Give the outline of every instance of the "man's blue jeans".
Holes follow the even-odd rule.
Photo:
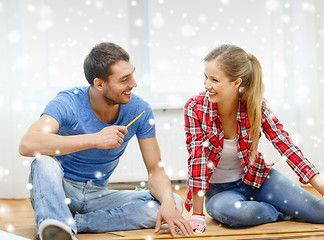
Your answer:
[[[33,161],[31,167],[30,182],[33,186],[31,193],[31,200],[35,213],[35,218],[37,226],[45,219],[54,219],[62,222],[68,225],[76,232],[104,232],[122,230],[129,230],[147,228],[154,228],[156,219],[160,204],[148,191],[125,190],[121,191],[115,190],[109,190],[104,186],[96,184],[91,181],[74,181],[64,177],[62,168],[56,159],[49,156],[41,155]],[[178,195],[174,194],[176,205],[179,211],[182,212],[182,200]]]
[[[247,227],[266,223],[291,219],[296,218],[306,222],[324,224],[324,199],[319,199],[291,181],[274,169],[272,169],[260,189],[247,185],[241,180],[233,182],[217,184],[210,184],[210,188],[206,196],[206,210],[210,216],[221,223],[234,228],[243,227]]]

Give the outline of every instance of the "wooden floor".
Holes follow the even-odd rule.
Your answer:
[[[192,239],[220,239],[224,240],[231,239],[241,240],[250,239],[266,240],[285,239],[303,239],[307,240],[312,239],[324,239],[324,224],[310,224],[292,221],[272,223],[249,228],[239,229],[230,229],[222,226],[208,216],[206,216],[207,229],[203,234],[190,237]],[[34,215],[33,210],[28,199],[16,200],[0,199],[0,230],[8,232],[30,239],[36,239],[36,230],[34,220]],[[147,240],[154,239],[168,239],[172,238],[169,234],[165,233],[154,234],[153,229],[144,229],[146,230],[126,231],[119,231],[102,234],[78,234],[77,236],[79,240],[83,240],[132,239],[143,239]],[[181,188],[177,193],[184,198],[185,190]],[[320,197],[312,188],[306,187],[307,190]],[[190,213],[184,212],[184,217],[189,217]],[[175,238],[189,238],[189,237],[179,236]]]

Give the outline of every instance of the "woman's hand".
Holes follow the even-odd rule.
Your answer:
[[[190,224],[194,232],[203,233],[205,230],[207,226],[205,220],[205,216],[201,214],[202,215],[193,214],[192,216],[188,221]]]

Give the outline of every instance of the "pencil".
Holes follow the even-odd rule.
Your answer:
[[[145,109],[144,111],[131,121],[126,127],[127,128],[132,124],[140,117],[145,113]]]

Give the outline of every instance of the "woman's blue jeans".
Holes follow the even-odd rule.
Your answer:
[[[157,214],[159,210],[160,204],[148,191],[138,190],[109,190],[104,186],[96,184],[91,181],[74,181],[64,177],[62,168],[56,159],[52,157],[41,155],[33,161],[31,167],[30,182],[33,186],[31,193],[31,200],[35,213],[35,218],[37,226],[45,219],[55,219],[69,226],[76,232],[104,232],[122,230],[129,230],[147,228],[154,228]],[[182,212],[182,199],[174,193],[174,197],[178,210]]]
[[[257,188],[247,185],[241,180],[233,182],[216,184],[214,183],[210,184],[210,188],[206,195],[206,201],[205,201],[207,213],[213,218],[221,223],[234,228],[246,227],[278,221],[288,220],[296,218],[306,222],[324,224],[324,199],[319,199],[291,181],[274,169],[272,169],[264,182],[261,188]]]

